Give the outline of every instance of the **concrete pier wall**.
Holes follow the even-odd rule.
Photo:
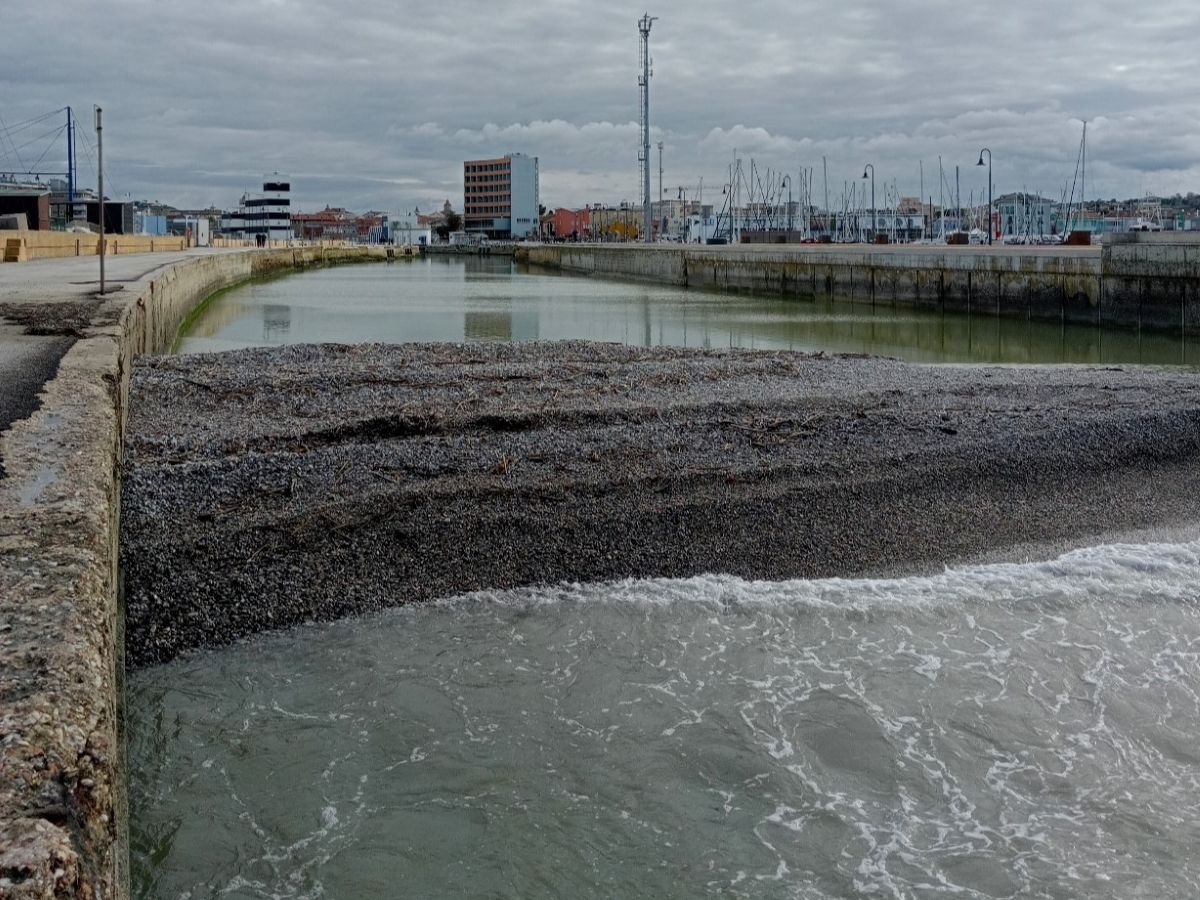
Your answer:
[[[1189,334],[1200,333],[1200,234],[1181,233],[1113,235],[1105,245],[1102,263],[1102,279],[1106,300],[1102,307],[1102,321],[1123,324],[1136,319],[1152,327],[1183,331]]]
[[[212,292],[270,270],[387,257],[384,248],[304,248],[223,253],[189,259],[133,283],[106,300],[62,360],[56,375],[42,390],[40,409],[0,435],[6,474],[0,481],[0,898],[123,898],[128,894],[126,796],[121,719],[123,633],[118,598],[119,481],[132,356],[168,348],[182,322]]]
[[[805,298],[830,297],[904,305],[940,311],[987,313],[1010,317],[1172,330],[1200,328],[1200,240],[1157,243],[1158,235],[1144,235],[1129,242],[1100,247],[966,247],[835,245],[771,246],[585,245],[540,245],[519,249],[518,260],[573,273],[624,278],[709,290]]]

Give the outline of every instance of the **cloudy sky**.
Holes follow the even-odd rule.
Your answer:
[[[566,0],[402,2],[347,0],[48,0],[4,9],[0,71],[0,169],[62,165],[66,151],[43,136],[58,120],[14,130],[31,118],[71,104],[89,130],[93,103],[105,108],[105,166],[112,196],[155,199],[181,206],[230,205],[272,169],[290,174],[299,209],[336,205],[396,211],[462,202],[462,159],[520,151],[540,157],[542,202],[553,206],[638,199],[638,18],[647,9],[658,18],[651,34],[653,136],[664,143],[664,184],[673,197],[683,185],[694,198],[702,180],[706,201],[719,196],[733,152],[779,174],[814,169],[814,191],[821,202],[823,156],[833,201],[873,163],[880,195],[893,181],[902,195],[917,195],[923,162],[925,194],[937,196],[939,155],[951,185],[956,164],[962,167],[962,194],[986,191],[986,174],[974,165],[984,145],[994,152],[996,193],[1028,188],[1056,198],[1074,175],[1082,122],[1088,125],[1088,197],[1200,191],[1200,68],[1196,60],[1200,5],[1196,0],[1007,0],[997,3],[950,0],[658,0],[648,7]],[[94,184],[94,159],[81,139],[81,178]]]

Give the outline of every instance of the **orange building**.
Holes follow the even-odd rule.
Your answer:
[[[562,240],[583,240],[590,236],[590,211],[587,207],[577,210],[559,208],[555,209],[550,218],[550,227],[547,237]]]

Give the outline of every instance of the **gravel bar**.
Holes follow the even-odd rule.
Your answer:
[[[123,486],[122,543],[129,663],[139,667],[271,629],[485,588],[718,572],[754,579],[895,574],[931,570],[956,561],[999,558],[1140,529],[1190,525],[1200,519],[1200,379],[1187,371],[1078,367],[923,366],[873,358],[774,352],[693,350],[566,342],[534,344],[303,345],[203,355],[141,358],[135,366]]]

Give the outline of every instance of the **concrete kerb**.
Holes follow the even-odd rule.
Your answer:
[[[156,272],[102,303],[90,326],[62,359],[56,376],[41,390],[39,410],[0,435],[8,475],[0,481],[0,898],[122,898],[128,895],[127,816],[122,734],[123,636],[118,597],[118,558],[120,463],[133,355],[167,349],[188,313],[214,291],[275,269],[386,258],[381,248],[306,248],[250,251],[198,257]]]

